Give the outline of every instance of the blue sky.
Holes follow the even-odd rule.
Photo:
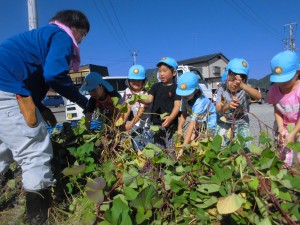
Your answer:
[[[284,26],[290,23],[299,23],[298,26],[294,26],[294,35],[298,56],[300,47],[299,24],[300,0],[294,0],[164,0],[37,0],[39,26],[45,25],[56,12],[65,9],[75,9],[80,10],[87,15],[91,25],[91,30],[80,46],[83,66],[89,63],[108,67],[110,75],[127,75],[129,69],[133,64],[133,49],[137,52],[137,63],[143,65],[146,69],[155,67],[156,63],[164,56],[169,56],[178,60],[182,60],[214,53],[221,52],[229,59],[237,57],[245,58],[250,63],[250,73],[249,77],[259,79],[270,73],[270,62],[273,56],[279,52],[285,50],[283,39],[289,38],[289,26]],[[0,41],[28,29],[28,23],[27,0],[1,0]]]

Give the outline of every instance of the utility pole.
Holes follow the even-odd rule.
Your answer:
[[[37,10],[37,5],[36,0],[27,0],[28,8],[28,18],[29,26],[29,30],[36,29],[38,27]]]
[[[297,23],[293,22],[295,23],[291,23],[284,25],[284,27],[289,26],[289,36],[288,40],[286,37],[285,42],[286,50],[296,51],[296,47],[294,35],[294,30],[293,26],[297,26]]]
[[[133,50],[132,54],[131,54],[133,57],[133,65],[136,65],[136,60],[137,54],[136,50]]]

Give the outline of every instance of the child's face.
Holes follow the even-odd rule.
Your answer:
[[[236,92],[240,90],[240,84],[239,86],[240,81],[245,82],[245,79],[242,77],[245,76],[245,75],[233,73],[228,73],[227,84],[227,88],[232,92]]]
[[[300,70],[299,70],[292,79],[286,82],[281,83],[277,83],[277,84],[282,92],[287,93],[291,91],[296,83],[298,79],[299,73],[300,75]]]
[[[195,94],[195,92],[193,92],[193,93],[187,96],[182,96],[183,100],[188,102],[188,101],[192,100]]]
[[[131,86],[132,91],[137,92],[142,90],[143,88],[143,80],[129,80],[130,88]]]
[[[163,64],[159,67],[158,73],[159,75],[159,77],[162,83],[167,84],[172,84],[173,82],[173,76],[177,75],[176,74],[176,71],[172,71],[169,67]]]
[[[89,91],[90,96],[95,99],[98,99],[104,96],[105,95],[105,91],[103,86],[102,85],[98,85],[97,87]]]

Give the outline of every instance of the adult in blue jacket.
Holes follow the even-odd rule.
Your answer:
[[[3,177],[9,168],[9,164],[14,160],[22,167],[22,180],[26,195],[27,218],[31,224],[43,224],[47,218],[47,213],[51,200],[49,187],[55,183],[52,175],[50,163],[53,153],[51,142],[45,124],[49,110],[40,103],[50,87],[60,94],[83,108],[87,105],[87,100],[73,84],[71,79],[68,75],[69,69],[78,70],[80,62],[80,56],[78,46],[90,29],[89,21],[82,12],[73,10],[66,10],[57,13],[46,26],[16,35],[4,41],[0,46],[0,161],[0,172]]]

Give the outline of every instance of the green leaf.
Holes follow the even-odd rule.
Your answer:
[[[291,149],[298,153],[300,152],[300,142],[291,142],[287,144],[287,148]]]
[[[286,189],[280,188],[279,191],[279,193],[276,197],[279,199],[288,201],[292,201],[291,195],[290,194]]]
[[[162,113],[164,114],[160,114],[160,118],[162,119],[167,116],[168,116],[169,113]]]
[[[155,153],[154,150],[150,149],[146,149],[146,148],[142,151],[142,155],[144,155],[146,157],[151,159],[152,158],[153,158]]]
[[[142,223],[146,220],[150,218],[152,215],[152,211],[150,210],[148,210],[145,212],[144,208],[140,208],[137,210],[136,219],[137,224],[141,224]]]
[[[153,202],[157,199],[158,195],[158,193],[156,189],[151,185],[150,185],[144,189],[137,195],[136,199],[135,199],[130,202],[130,206],[133,207],[137,209],[140,207],[144,208],[145,211],[149,210],[147,209],[152,209],[152,202]]]
[[[132,105],[137,101],[137,95],[133,94],[129,100],[128,101],[129,104]]]
[[[139,100],[147,100],[149,97],[149,95],[145,94],[139,94],[138,97]]]
[[[96,216],[93,212],[89,211],[85,211],[82,216],[82,224],[94,224],[96,220]]]
[[[75,156],[79,157],[80,159],[84,159],[86,155],[88,155],[93,152],[94,152],[94,143],[92,142],[87,142],[85,143],[79,147],[78,147],[76,151]]]
[[[298,178],[296,178],[290,175],[286,175],[285,177],[284,175],[282,182],[285,182],[290,184],[290,188],[294,188],[295,189],[300,190],[300,179]]]
[[[124,192],[126,200],[132,200],[136,198],[139,192],[135,191],[133,188],[126,186],[124,188]]]
[[[257,177],[253,177],[251,181],[248,183],[250,188],[255,191],[258,189],[259,183],[259,179]]]
[[[260,161],[261,163],[261,169],[270,169],[274,161],[274,158],[261,157]]]
[[[106,221],[103,221],[98,224],[100,225],[114,225]]]
[[[113,97],[111,98],[115,107],[116,105],[117,107],[118,101],[119,103],[119,98],[117,97]]]
[[[220,185],[214,184],[203,184],[201,185],[196,189],[200,192],[209,194],[211,193],[218,192],[220,188]]]
[[[229,179],[232,177],[232,172],[230,168],[226,166],[222,167],[221,167],[217,164],[215,164],[213,168],[215,173],[218,178],[222,181]]]
[[[74,166],[65,168],[62,172],[65,176],[72,176],[70,175],[74,176],[78,175],[83,172],[84,172],[86,167],[85,164],[81,164],[83,165]]]
[[[246,200],[239,196],[234,193],[232,193],[232,194],[226,197],[220,197],[217,204],[217,209],[220,214],[227,214],[232,213],[238,210],[242,205],[242,204],[246,202]]]
[[[286,128],[287,128],[288,132],[289,133],[290,133],[294,130],[295,126],[294,124],[288,124]]]
[[[261,152],[264,150],[262,148],[254,145],[249,145],[249,148],[251,152],[261,154]]]
[[[268,217],[263,218],[259,223],[256,224],[259,225],[272,225],[273,224]]]
[[[150,128],[150,130],[154,132],[158,132],[159,130],[159,126],[151,125]]]
[[[187,187],[186,183],[182,181],[174,180],[172,179],[170,184],[172,191],[174,191],[176,193],[182,190],[186,190],[187,188]]]
[[[127,185],[127,186],[135,180],[137,175],[133,175],[126,173],[124,173],[122,179],[125,185]]]
[[[132,225],[132,221],[128,213],[129,213],[129,209],[128,205],[123,202],[120,197],[118,197],[113,200],[113,205],[110,211],[106,211],[104,215],[105,219],[109,222],[114,225],[116,224],[121,225]]]
[[[263,217],[267,217],[268,215],[266,211],[266,209],[265,205],[267,205],[262,201],[264,200],[262,200],[258,197],[254,196],[255,198],[255,200],[257,204],[258,208],[260,212]]]
[[[202,202],[204,203],[194,205],[196,206],[203,209],[207,208],[215,204],[216,202],[217,204],[218,198],[214,196],[212,196],[208,199],[206,199]]]
[[[156,161],[155,162],[155,163],[160,164],[166,164],[168,166],[173,166],[174,165],[174,161],[171,160],[167,158],[163,157],[164,158],[161,158]]]
[[[213,149],[215,151],[220,151],[222,142],[222,137],[220,135],[216,135],[213,140],[210,144],[211,149]]]
[[[87,183],[85,188],[85,192],[86,192],[88,198],[96,204],[100,204],[104,201],[104,197],[103,190],[106,185],[106,183],[104,179],[99,177],[98,178],[92,179],[88,178],[87,181]]]
[[[158,153],[162,152],[161,148],[160,148],[156,145],[152,143],[149,142],[149,144],[148,142],[144,149],[156,151],[154,152]]]
[[[124,119],[121,117],[119,117],[115,123],[115,126],[119,127],[120,126],[123,124],[124,124]]]

